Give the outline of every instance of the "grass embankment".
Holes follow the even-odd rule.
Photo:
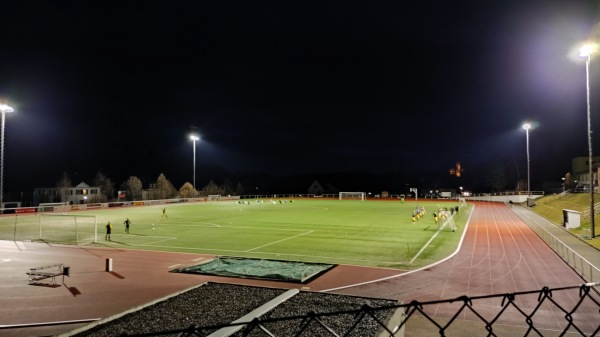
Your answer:
[[[561,197],[560,195],[549,195],[536,200],[536,206],[532,208],[532,211],[549,220],[558,226],[562,226],[563,222],[563,210],[566,209],[577,211],[582,213],[580,227],[568,231],[577,237],[584,239],[589,244],[600,249],[600,241],[598,238],[590,239],[590,218],[583,218],[583,210],[590,208],[590,195],[586,193],[573,193]],[[598,227],[596,224],[595,231],[596,237],[598,234]],[[600,214],[596,214],[596,222],[597,224]],[[599,197],[596,193],[593,199],[598,200]]]

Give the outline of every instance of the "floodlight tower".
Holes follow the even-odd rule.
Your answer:
[[[529,198],[530,196],[530,164],[529,143],[529,129],[531,129],[531,124],[529,123],[525,123],[521,126],[526,132],[526,144],[527,164],[527,194]]]
[[[193,188],[196,189],[196,140],[197,142],[200,138],[196,135],[191,135],[189,139],[193,141]]]
[[[579,56],[586,58],[586,86],[587,108],[588,140],[588,145],[589,153],[588,164],[590,180],[590,220],[591,238],[595,238],[595,222],[594,199],[594,187],[592,153],[592,142],[591,119],[590,90],[590,75],[589,77],[591,56],[597,49],[597,45],[589,43],[584,45],[580,48]]]
[[[13,108],[5,104],[0,104],[1,121],[0,142],[0,214],[3,207],[3,190],[4,156],[4,143],[5,119],[6,113],[10,113],[15,112]]]

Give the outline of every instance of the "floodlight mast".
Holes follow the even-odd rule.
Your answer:
[[[589,156],[588,160],[588,164],[590,180],[590,222],[591,238],[595,238],[595,221],[594,198],[594,190],[593,167],[592,135],[591,124],[591,116],[590,93],[590,68],[591,56],[597,49],[597,44],[588,43],[581,46],[579,56],[586,58],[586,89],[587,109],[588,141]]]
[[[529,141],[529,129],[531,129],[531,124],[529,123],[525,123],[521,126],[526,132],[526,144],[527,164],[527,194],[528,198],[529,198],[531,194],[530,185],[530,162]]]
[[[200,138],[196,135],[191,135],[189,139],[193,141],[193,185],[194,191],[196,188],[196,140],[197,142]]]
[[[13,108],[5,104],[0,104],[1,121],[0,142],[0,214],[3,207],[3,187],[4,165],[4,149],[5,119],[6,113],[10,113],[15,112]]]

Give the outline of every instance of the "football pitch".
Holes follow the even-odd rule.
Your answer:
[[[63,215],[8,215],[0,218],[0,239],[21,241],[25,240],[96,245],[118,248],[184,252],[255,258],[412,269],[436,262],[454,252],[460,240],[472,206],[463,207],[453,218],[458,230],[454,232],[448,227],[439,231],[432,214],[442,208],[455,208],[459,202],[437,201],[370,201],[306,199],[266,200],[232,201],[217,201],[197,203],[123,207],[67,213]],[[423,217],[413,222],[412,215],[419,206],[427,210]],[[110,221],[113,227],[110,241],[105,239],[106,225]],[[124,220],[128,218],[131,222],[129,233],[125,232]],[[97,242],[93,244],[95,220],[97,224]]]

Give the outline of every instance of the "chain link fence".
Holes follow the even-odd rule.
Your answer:
[[[122,336],[258,336],[367,336],[366,331],[370,331],[368,336],[387,337],[426,336],[596,336],[600,331],[600,302],[597,287],[600,283],[588,283],[580,285],[558,288],[545,287],[539,290],[480,296],[462,296],[452,299],[428,301],[415,301],[388,306],[376,307],[364,305],[358,309],[333,312],[317,312],[313,311],[300,315],[272,317],[268,314],[249,321],[206,326],[191,325],[187,328],[139,334],[123,333]]]

